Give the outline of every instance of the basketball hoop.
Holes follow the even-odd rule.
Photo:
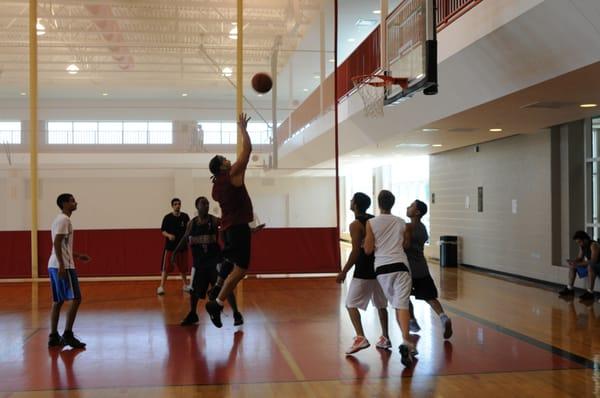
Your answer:
[[[362,75],[353,77],[352,81],[364,104],[364,113],[366,117],[375,118],[384,116],[383,110],[385,94],[392,85],[399,85],[405,90],[408,86],[408,78],[402,78],[374,74],[372,75]]]

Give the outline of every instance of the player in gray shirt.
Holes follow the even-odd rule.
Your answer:
[[[421,221],[422,217],[427,213],[428,209],[426,204],[419,200],[415,200],[407,209],[406,215],[410,218],[411,223],[407,224],[407,237],[409,237],[409,242],[405,247],[405,251],[408,258],[412,276],[412,294],[417,299],[426,301],[440,318],[444,331],[444,338],[447,339],[452,336],[452,324],[450,318],[445,314],[441,304],[438,300],[438,292],[434,282],[429,272],[428,265],[424,253],[424,245],[429,239],[428,233],[425,226]],[[421,329],[414,316],[413,304],[411,302],[409,309],[411,317],[410,324],[410,328],[411,332],[417,332]]]

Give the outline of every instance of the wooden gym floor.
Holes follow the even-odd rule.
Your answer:
[[[413,369],[403,369],[397,349],[401,339],[390,311],[390,325],[393,351],[381,351],[374,348],[379,332],[378,319],[373,308],[362,314],[365,331],[373,346],[347,358],[343,352],[351,343],[353,331],[343,303],[347,286],[336,285],[333,278],[307,279],[247,279],[238,292],[245,319],[243,330],[234,330],[230,311],[222,329],[216,329],[207,318],[201,301],[199,306],[200,324],[194,327],[179,327],[179,322],[188,309],[188,295],[182,292],[179,281],[169,281],[166,295],[158,298],[155,293],[157,282],[82,282],[83,301],[75,327],[75,334],[88,344],[87,350],[47,349],[47,341],[51,292],[47,282],[33,283],[0,284],[0,397],[272,397],[384,397],[388,396],[443,397],[543,397],[583,397],[600,396],[600,345],[600,303],[584,304],[577,300],[563,301],[550,289],[505,280],[465,269],[442,269],[432,264],[431,269],[444,305],[454,324],[454,336],[444,343],[438,319],[423,302],[416,302],[416,311],[422,330],[418,335],[418,361]]]

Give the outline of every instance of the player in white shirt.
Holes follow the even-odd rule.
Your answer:
[[[374,265],[376,277],[389,303],[396,310],[396,318],[402,332],[403,342],[399,348],[403,365],[410,366],[414,363],[415,347],[410,338],[409,329],[409,299],[412,287],[412,280],[407,258],[403,246],[405,239],[406,225],[403,219],[390,213],[395,201],[395,197],[390,191],[382,190],[378,196],[378,204],[381,214],[367,221],[366,233],[364,248],[366,254],[375,253],[375,259]]]
[[[72,194],[64,193],[59,195],[56,202],[61,211],[53,221],[51,229],[52,243],[52,252],[48,264],[48,272],[50,279],[53,297],[53,303],[51,313],[51,330],[48,343],[48,347],[60,347],[68,345],[74,348],[85,348],[86,344],[77,339],[72,332],[73,326],[81,300],[81,294],[75,269],[74,258],[87,263],[91,259],[88,255],[73,252],[73,229],[70,219],[71,213],[77,209],[77,203]],[[62,336],[58,334],[58,324],[61,307],[65,301],[72,301],[67,316],[64,332]]]

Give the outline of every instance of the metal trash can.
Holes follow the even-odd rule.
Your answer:
[[[458,240],[458,236],[440,236],[440,267],[457,267],[457,258]]]

